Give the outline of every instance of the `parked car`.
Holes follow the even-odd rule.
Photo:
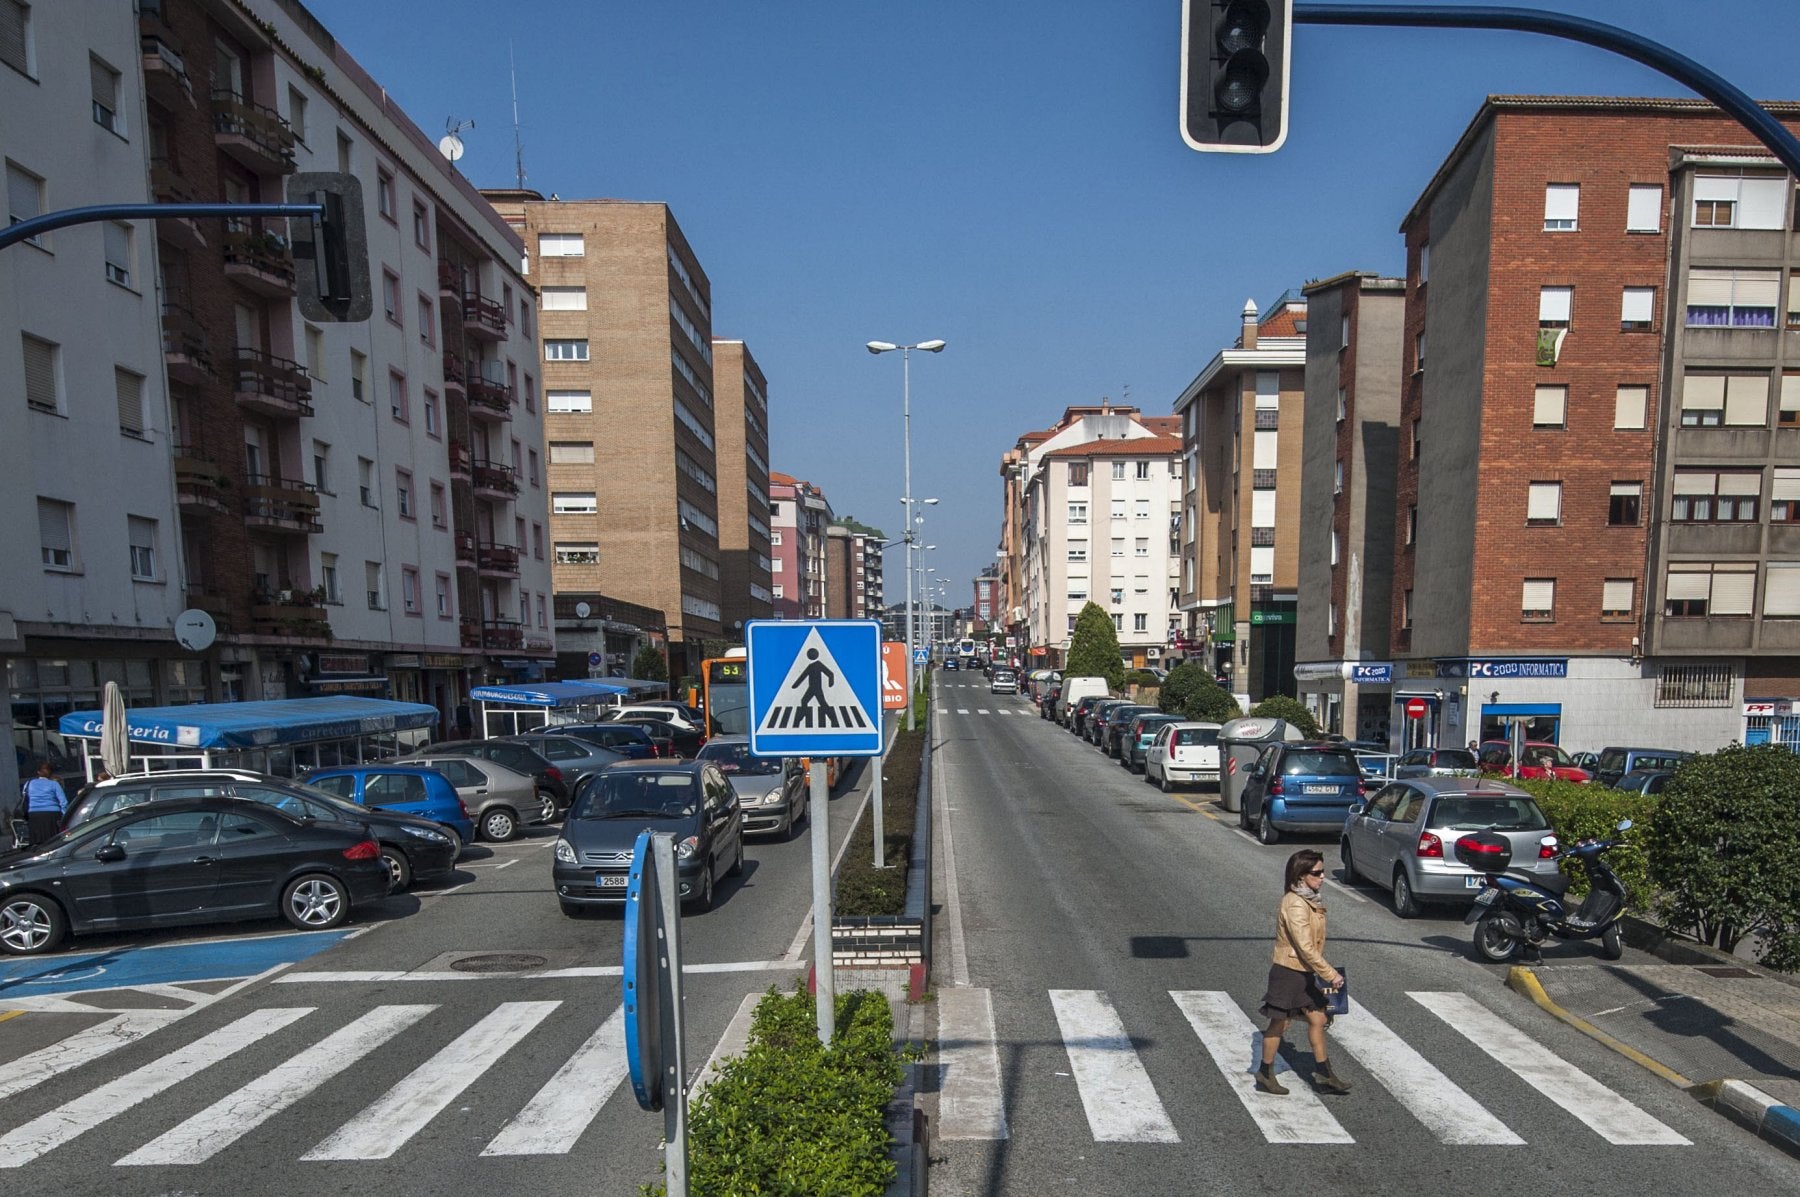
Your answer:
[[[1120,755],[1121,765],[1129,771],[1140,772],[1144,770],[1147,753],[1157,733],[1163,726],[1181,721],[1180,716],[1153,710],[1147,710],[1133,718],[1124,738],[1124,748]]]
[[[1387,784],[1366,803],[1353,804],[1343,823],[1340,851],[1344,881],[1364,879],[1391,889],[1394,913],[1405,919],[1418,915],[1425,901],[1471,901],[1483,888],[1484,878],[1457,860],[1454,844],[1466,834],[1490,830],[1506,837],[1513,845],[1511,873],[1552,883],[1559,872],[1556,843],[1547,819],[1528,792],[1491,778],[1452,776],[1420,776]]]
[[[425,765],[448,780],[463,804],[472,811],[472,821],[477,835],[484,840],[503,842],[516,838],[526,823],[549,823],[555,819],[555,804],[530,776],[486,758],[470,756],[437,755],[402,758],[390,763]]]
[[[381,848],[362,822],[300,820],[268,806],[229,797],[204,797],[142,803],[95,818],[0,862],[0,952],[30,956],[55,949],[68,935],[282,917],[302,931],[337,927],[358,908],[382,899],[390,890],[390,875],[381,863]]]
[[[576,737],[533,732],[521,734],[512,738],[531,747],[560,770],[572,792],[583,781],[594,773],[627,758],[624,754]]]
[[[1587,772],[1575,766],[1568,754],[1557,745],[1543,742],[1527,742],[1524,747],[1524,763],[1515,769],[1509,744],[1503,741],[1483,741],[1477,750],[1481,772],[1510,778],[1539,779],[1554,777],[1558,779],[1584,783],[1592,779]]]
[[[946,671],[959,671],[960,669],[958,658],[951,656],[945,658],[942,664],[942,668]]]
[[[1053,715],[1056,721],[1079,732],[1074,722],[1073,707],[1083,699],[1091,697],[1096,699],[1106,697],[1108,692],[1108,683],[1104,677],[1088,676],[1066,676],[1062,679],[1060,693]]]
[[[648,728],[634,723],[606,722],[608,723],[551,725],[543,728],[543,734],[570,736],[609,750],[627,759],[647,759],[663,755]],[[672,754],[672,744],[667,751]]]
[[[1441,748],[1424,748],[1411,751],[1401,755],[1396,763],[1394,777],[1398,779],[1434,776],[1479,776],[1480,766],[1475,754],[1465,749]]]
[[[1222,725],[1211,722],[1177,720],[1160,726],[1145,753],[1144,775],[1146,781],[1156,784],[1165,792],[1172,792],[1177,785],[1205,783],[1219,784],[1222,753],[1217,739]]]
[[[994,670],[990,676],[990,693],[1002,693],[1017,694],[1019,688],[1018,675],[1011,669],[1002,667]]]
[[[1321,741],[1298,741],[1270,744],[1249,771],[1240,800],[1239,823],[1242,828],[1254,828],[1260,843],[1278,843],[1282,832],[1338,832],[1342,827],[1349,807],[1363,800],[1363,773],[1354,753],[1342,746]]]
[[[659,714],[644,709],[620,715],[615,722],[643,727],[654,739],[669,744],[669,756],[692,759],[706,742],[706,734],[701,728],[684,722],[661,718]]]
[[[740,876],[744,861],[743,817],[729,782],[715,763],[708,761],[646,761],[618,765],[592,777],[570,812],[555,846],[552,878],[563,913],[573,917],[595,907],[624,903],[636,837],[643,830],[672,833],[677,845],[678,897],[702,911],[713,907],[716,881],[723,875]]]
[[[1613,788],[1629,792],[1650,795],[1661,794],[1674,774],[1672,770],[1643,769],[1633,771],[1624,775]]]
[[[745,834],[772,831],[784,838],[790,837],[808,814],[808,788],[806,774],[798,757],[779,758],[754,756],[750,753],[748,737],[743,735],[714,736],[701,750],[696,759],[715,764],[732,787],[744,817]]]
[[[1622,778],[1628,773],[1647,770],[1672,771],[1693,754],[1685,751],[1653,748],[1607,747],[1600,752],[1593,773],[1594,780],[1604,785],[1619,787]]]
[[[124,775],[92,784],[66,811],[62,829],[69,831],[101,817],[153,803],[185,799],[228,797],[272,807],[296,818],[367,825],[381,846],[381,857],[397,891],[421,880],[432,880],[449,874],[464,841],[456,824],[467,830],[466,814],[451,794],[449,804],[428,814],[412,809],[368,809],[328,790],[247,770],[218,769]]]
[[[1091,744],[1095,743],[1095,733],[1098,725],[1104,718],[1107,711],[1113,706],[1127,700],[1110,696],[1101,696],[1077,708],[1077,723],[1074,729],[1079,736]]]
[[[1104,753],[1111,757],[1123,756],[1124,740],[1136,716],[1155,712],[1156,708],[1137,703],[1127,702],[1112,707],[1100,727],[1098,736],[1099,746]]]
[[[685,730],[704,734],[705,722],[701,713],[683,704],[671,701],[633,703],[607,710],[602,716],[603,721],[626,720],[640,716],[672,724]]]
[[[1599,762],[1599,753],[1589,751],[1570,754],[1573,765],[1591,774],[1596,772]]]
[[[561,770],[528,744],[510,737],[476,740],[444,741],[417,749],[411,756],[415,758],[446,756],[471,756],[491,761],[534,779],[540,794],[537,801],[522,809],[537,807],[549,812],[541,817],[541,821],[554,821],[569,804],[571,793]],[[553,808],[544,801],[545,794],[553,804]]]
[[[1054,718],[1059,707],[1062,690],[1062,682],[1058,680],[1047,684],[1039,698],[1039,710],[1040,718],[1048,720]]]
[[[1082,725],[1087,711],[1097,703],[1108,698],[1104,692],[1086,694],[1069,701],[1066,689],[1069,682],[1065,681],[1064,701],[1060,709],[1064,727],[1073,734],[1080,735],[1082,731]]]

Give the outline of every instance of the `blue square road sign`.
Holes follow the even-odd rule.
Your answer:
[[[755,755],[879,756],[882,750],[881,627],[874,620],[771,621],[746,623],[750,748]]]

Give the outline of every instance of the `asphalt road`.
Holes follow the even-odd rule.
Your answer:
[[[1240,832],[1207,791],[1164,795],[1012,696],[989,695],[981,675],[939,674],[935,728],[940,834],[934,1033],[939,1052],[927,1083],[933,1128],[933,1194],[1186,1194],[1440,1192],[1494,1187],[1524,1192],[1800,1191],[1800,1163],[1763,1144],[1676,1089],[1562,1024],[1503,987],[1505,969],[1472,961],[1459,911],[1403,921],[1391,914],[1384,891],[1340,884],[1333,839],[1305,837],[1267,848]],[[1248,1092],[1257,1010],[1265,984],[1283,863],[1297,846],[1317,846],[1328,858],[1329,959],[1347,968],[1357,1009],[1333,1028],[1332,1064],[1355,1088],[1349,1096],[1318,1099],[1309,1094],[1310,1050],[1301,1030],[1289,1030],[1286,1099]],[[1589,946],[1569,943],[1545,950],[1546,962],[1596,960]]]

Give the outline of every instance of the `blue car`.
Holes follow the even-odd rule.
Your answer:
[[[1260,843],[1275,845],[1283,832],[1339,833],[1351,806],[1362,802],[1366,778],[1355,754],[1341,744],[1299,741],[1273,744],[1264,751],[1246,777],[1240,799],[1239,826],[1254,831]],[[1380,781],[1368,783],[1373,790]]]
[[[414,765],[388,764],[368,764],[318,769],[301,778],[307,784],[341,798],[369,807],[415,815],[439,824],[457,836],[456,854],[459,858],[464,847],[474,839],[475,831],[470,815],[450,781],[435,769]]]

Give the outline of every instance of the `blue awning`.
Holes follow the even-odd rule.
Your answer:
[[[429,727],[439,720],[439,711],[430,705],[376,699],[334,696],[270,701],[183,705],[171,707],[127,709],[128,736],[131,742],[176,747],[222,749],[287,745]],[[61,717],[58,728],[64,736],[97,739],[101,733],[102,711],[76,711]]]
[[[469,696],[472,700],[506,705],[557,708],[598,704],[606,698],[632,693],[624,686],[607,682],[582,680],[509,685],[480,686],[472,689]]]

